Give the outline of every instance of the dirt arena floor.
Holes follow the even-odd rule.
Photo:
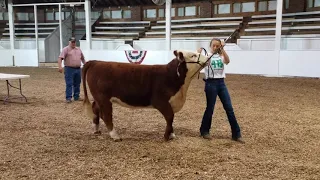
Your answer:
[[[200,79],[194,79],[189,89],[186,103],[182,111],[175,115],[174,127],[177,138],[169,143],[163,140],[165,121],[161,114],[154,110],[131,110],[114,105],[115,126],[123,139],[123,142],[113,142],[107,133],[102,121],[102,136],[92,135],[91,120],[84,115],[82,108],[82,102],[65,103],[64,96],[65,87],[63,77],[55,68],[0,68],[0,72],[7,73],[29,74],[32,78],[23,80],[23,92],[29,98],[29,103],[12,103],[5,105],[0,100],[0,179],[152,179],[271,179],[320,179],[320,80],[308,78],[274,78],[240,75],[227,75],[226,82],[230,92],[236,116],[242,129],[243,138],[247,142],[243,144],[232,141],[229,124],[219,99],[217,99],[216,109],[213,118],[212,131],[214,137],[212,141],[200,139],[198,130],[205,107],[204,82]],[[1,81],[0,88],[0,97],[4,98],[6,90],[5,81]],[[16,86],[18,81],[12,81]]]

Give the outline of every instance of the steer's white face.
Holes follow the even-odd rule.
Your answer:
[[[208,58],[208,57],[201,54],[201,53],[189,51],[179,50],[175,50],[177,51],[174,51],[175,56],[182,61],[185,61],[187,66],[188,71],[186,76],[186,80],[187,82],[191,78],[195,77],[194,74],[201,71],[204,67],[207,62]],[[180,57],[179,53],[182,53],[183,57],[184,58]]]
[[[201,54],[196,52],[186,51],[176,50],[178,51],[174,51],[174,55],[178,58],[176,59],[180,60],[181,62],[185,61],[188,70],[185,79],[184,83],[177,93],[173,96],[170,98],[169,103],[170,103],[174,113],[179,112],[182,108],[186,100],[187,92],[188,89],[191,81],[193,77],[196,77],[196,73],[200,71],[205,65],[208,59],[207,57]]]

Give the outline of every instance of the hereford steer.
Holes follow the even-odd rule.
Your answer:
[[[189,85],[195,74],[199,72],[206,64],[208,57],[195,52],[183,51],[174,51],[175,58],[166,65],[144,65],[125,63],[97,61],[95,60],[89,61],[84,65],[82,74],[84,95],[84,104],[86,113],[93,119],[94,131],[95,134],[100,134],[99,127],[99,118],[103,119],[109,132],[110,137],[115,141],[121,140],[114,127],[112,115],[113,110],[112,105],[116,103],[122,106],[132,108],[155,108],[163,115],[166,121],[166,128],[164,136],[165,141],[175,137],[172,125],[175,113],[179,112],[182,108],[186,100],[187,92]],[[92,106],[88,98],[86,82],[94,100]]]

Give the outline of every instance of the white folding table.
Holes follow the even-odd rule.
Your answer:
[[[31,76],[29,75],[13,74],[0,73],[0,80],[4,80],[6,81],[7,89],[7,96],[3,99],[4,103],[6,103],[11,99],[24,98],[27,103],[27,98],[22,94],[21,81],[21,79],[25,78],[29,78]],[[20,93],[22,97],[10,98],[10,87],[17,89],[19,89]],[[19,81],[19,87],[16,87],[10,84],[9,80],[16,80],[18,79]]]

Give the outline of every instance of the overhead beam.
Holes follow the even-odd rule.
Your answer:
[[[101,5],[100,0],[95,0],[97,1],[93,0],[91,2],[91,7],[96,8],[100,6]]]
[[[139,5],[144,5],[144,3],[140,0],[135,0],[136,4]]]
[[[118,0],[121,2],[121,6],[126,6],[131,4],[133,3],[127,4],[129,3],[125,3],[127,2],[123,0]],[[132,0],[128,1],[128,2],[132,2],[130,1]]]
[[[120,6],[119,2],[117,1],[119,0],[112,0],[110,1],[116,5],[116,6]]]
[[[132,0],[131,2],[133,3],[130,5],[136,5],[140,3],[136,0]]]

